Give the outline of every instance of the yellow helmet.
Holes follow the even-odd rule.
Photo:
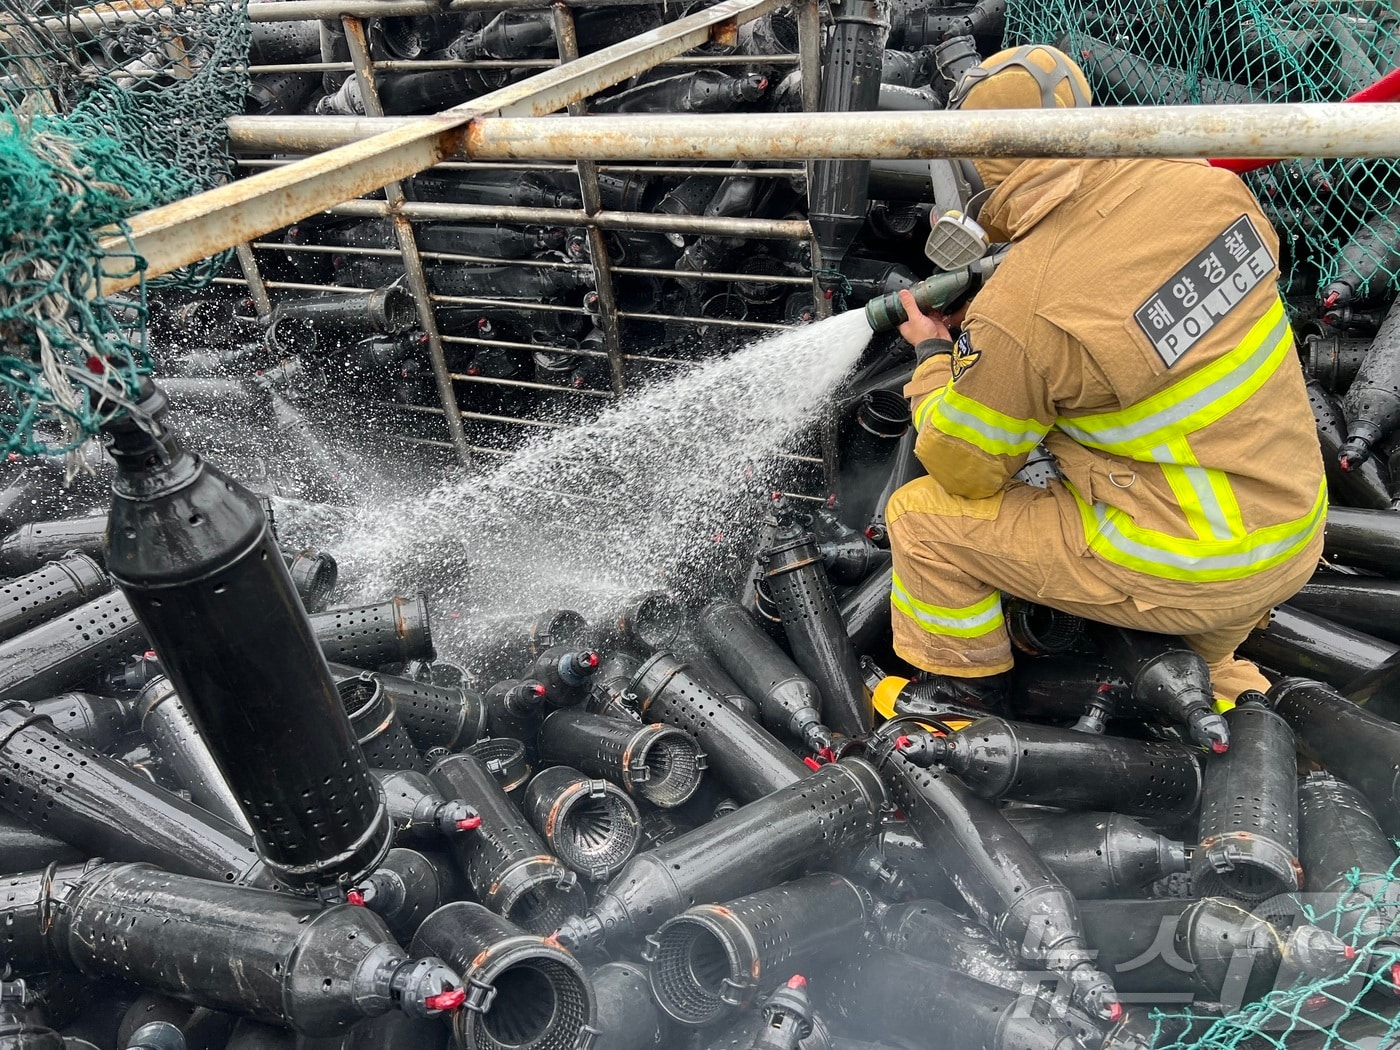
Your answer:
[[[949,99],[949,109],[1073,108],[1091,106],[1092,100],[1091,89],[1083,71],[1068,55],[1054,47],[1046,45],[1025,45],[998,52],[966,71],[959,79]]]

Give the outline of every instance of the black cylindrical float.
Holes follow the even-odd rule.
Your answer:
[[[878,0],[846,0],[834,10],[834,22],[823,67],[819,109],[825,112],[875,110],[878,104],[884,48],[890,31],[889,5]],[[826,269],[837,270],[864,223],[868,202],[869,161],[818,161],[812,166],[809,213],[821,264]]]
[[[724,900],[765,888],[849,854],[852,860],[873,834],[886,798],[884,787],[872,766],[860,759],[852,758],[822,766],[814,774],[633,858],[607,885],[588,914],[565,921],[557,936],[577,950],[593,950],[648,933],[695,902]]]
[[[548,690],[544,683],[531,679],[507,679],[492,685],[482,697],[488,737],[508,736],[524,742],[528,750],[538,731]]]
[[[1333,505],[1329,507],[1324,532],[1324,556],[1335,563],[1377,572],[1388,577],[1400,577],[1400,515],[1390,511],[1356,509]]]
[[[375,672],[373,676],[383,687],[386,694],[394,703],[397,719],[418,749],[441,746],[454,751],[469,746],[486,734],[486,709],[481,695],[468,689],[415,680],[404,676]],[[330,663],[331,672],[337,682],[364,674],[360,668],[338,663]]]
[[[711,771],[742,801],[753,801],[805,777],[809,771],[800,760],[761,727],[724,702],[701,681],[690,665],[682,662],[670,653],[662,650],[646,661],[639,670],[632,686],[641,703],[644,716],[682,729],[695,738],[708,758]]]
[[[1213,698],[1208,667],[1202,658],[1175,638],[1111,625],[1088,623],[1089,633],[1118,672],[1129,682],[1132,698],[1136,703],[1189,728],[1192,737],[1198,744],[1218,752],[1229,747],[1228,729],[1222,717],[1213,711]]]
[[[1395,847],[1381,829],[1369,805],[1356,787],[1318,770],[1301,779],[1298,790],[1300,854],[1308,903],[1320,914],[1332,913],[1340,935],[1375,950],[1400,952],[1400,891],[1392,874],[1398,859]]]
[[[1201,774],[1197,758],[1185,746],[1091,734],[988,716],[944,737],[918,731],[898,739],[897,746],[906,758],[924,768],[937,763],[958,776],[968,788],[983,798],[1035,803],[1067,809],[1108,810],[1177,822],[1194,813],[1201,792]],[[1092,777],[1083,775],[1089,768],[1095,772]]]
[[[793,661],[815,683],[822,695],[822,718],[831,729],[853,738],[866,736],[873,726],[873,706],[865,691],[857,659],[812,535],[795,526],[778,530],[768,554],[765,582],[777,605]]]
[[[518,804],[523,798],[524,790],[534,767],[531,762],[524,741],[504,736],[491,736],[470,746],[465,752],[477,758],[511,800]]]
[[[1325,392],[1340,394],[1353,379],[1358,371],[1370,344],[1368,339],[1344,335],[1315,332],[1304,336],[1300,351],[1311,390],[1314,385]],[[1336,412],[1341,416],[1341,409],[1339,404]],[[1345,434],[1344,421],[1341,433]]]
[[[1347,426],[1341,405],[1316,382],[1309,378],[1307,385],[1309,400],[1314,415],[1319,445],[1322,453],[1329,493],[1340,502],[1350,506],[1389,511],[1391,504],[1390,490],[1391,476],[1385,456],[1369,456],[1363,461],[1353,462],[1350,469],[1343,469],[1339,459],[1346,442]]]
[[[478,900],[528,931],[548,934],[571,914],[584,910],[586,899],[574,873],[552,855],[521,812],[481,760],[469,752],[446,757],[433,768],[430,777],[446,798],[463,800],[476,809],[482,823],[472,834],[457,836],[451,842],[452,852]]]
[[[361,335],[370,334],[399,334],[407,331],[418,322],[411,293],[399,284],[367,292],[350,294],[329,294],[313,298],[279,303],[272,315],[273,323],[287,316],[305,322],[321,332]]]
[[[633,595],[599,621],[590,632],[593,646],[601,650],[614,650],[623,647],[646,653],[671,646],[679,633],[684,621],[684,613],[679,603],[668,591],[653,590]]]
[[[859,939],[873,906],[869,894],[838,874],[820,873],[720,904],[697,904],[662,924],[648,939],[643,955],[647,959],[652,992],[666,1013],[681,1024],[700,1026],[715,1023],[728,1013],[748,1006],[757,994],[795,972],[801,972],[813,959]]]
[[[475,830],[481,823],[475,810],[463,800],[445,798],[426,774],[413,770],[393,770],[379,769],[374,772],[379,779],[385,797],[387,810],[394,829],[396,841],[430,840],[441,837],[451,839],[461,833]]]
[[[85,553],[75,552],[58,558],[23,575],[0,583],[0,640],[12,638],[60,616],[108,592],[112,586],[106,574],[92,557]]]
[[[1301,888],[1302,874],[1298,858],[1296,755],[1294,736],[1287,722],[1272,710],[1263,696],[1252,694],[1256,699],[1246,700],[1224,715],[1230,726],[1232,745],[1228,754],[1210,756],[1205,768],[1199,825],[1199,841],[1192,863],[1193,885],[1200,894],[1229,896],[1251,904]]]
[[[1292,727],[1301,751],[1362,792],[1387,834],[1400,837],[1400,724],[1378,717],[1317,682],[1292,677],[1276,683],[1269,693],[1278,714]]]
[[[77,687],[96,678],[102,671],[118,665],[129,656],[147,648],[146,633],[124,593],[116,592],[103,595],[0,643],[0,699],[37,700]]]
[[[309,1037],[340,1034],[356,1022],[396,1007],[422,1017],[434,1009],[435,997],[460,987],[455,975],[437,958],[409,959],[377,916],[363,908],[337,905],[166,873],[145,864],[107,864],[92,872],[70,893],[65,907],[55,911],[49,939],[72,966],[90,976],[119,978],[189,1001],[290,1027]]]
[[[32,572],[71,553],[76,553],[100,560],[103,556],[107,521],[105,513],[83,517],[26,523],[0,540],[0,575],[18,576]]]
[[[1268,625],[1264,630],[1255,629],[1239,646],[1240,654],[1284,675],[1304,675],[1322,680],[1340,689],[1400,651],[1400,645],[1375,638],[1359,630],[1336,623],[1322,616],[1283,604],[1271,610]]]
[[[380,680],[369,672],[338,682],[336,688],[366,760],[371,768],[426,770],[422,757],[415,748],[407,732],[397,719],[396,705]]]
[[[1114,669],[1089,659],[1076,656],[1056,655],[1020,661],[1014,671],[1008,696],[1010,709],[1018,716],[1046,721],[1075,720],[1075,729],[1080,732],[1103,733],[1110,716],[1116,714],[1130,717],[1143,711],[1129,699],[1130,686]]]
[[[575,872],[595,881],[607,879],[637,852],[641,838],[640,818],[636,805],[620,788],[606,780],[591,778],[568,766],[556,765],[541,770],[531,780],[526,789],[523,807],[531,822],[558,858]]]
[[[931,854],[979,918],[995,932],[1009,951],[1017,952],[1025,962],[1052,970],[1068,980],[1073,998],[1094,1016],[1115,1018],[1122,1011],[1109,978],[1095,968],[1080,927],[1075,899],[1000,811],[971,792],[957,777],[944,771],[919,769],[899,754],[885,730],[873,751],[891,790],[893,800],[922,840],[939,844]]]
[[[880,916],[879,925],[886,946],[1000,988],[1018,990],[1025,978],[1025,973],[988,930],[977,921],[954,910],[938,900],[927,899],[891,906]]]
[[[1270,991],[1287,956],[1289,962],[1314,976],[1333,976],[1345,969],[1349,961],[1344,943],[1318,929],[1294,930],[1292,937],[1235,900],[1208,896],[1198,900],[1097,900],[1084,902],[1081,911],[1087,939],[1124,992],[1166,994],[1191,992],[1213,1001],[1224,1001],[1229,1011]],[[1153,949],[1167,938],[1173,955]]]
[[[1004,610],[1008,633],[1014,646],[1021,651],[1033,656],[1047,656],[1071,651],[1083,644],[1085,622],[1082,618],[1036,603],[1019,599],[1004,599]]]
[[[1018,993],[993,987],[963,974],[885,947],[853,953],[832,969],[823,982],[829,1004],[848,1030],[879,1033],[907,1045],[927,1045],[933,1032],[940,1050],[1070,1050],[1084,1045],[1069,1024],[1048,1011],[1030,1009]]]
[[[707,761],[694,739],[682,730],[657,723],[643,725],[576,710],[561,710],[548,715],[541,727],[537,743],[543,760],[568,764],[590,775],[605,777],[653,805],[671,809],[689,800],[699,787]]]
[[[162,676],[149,683],[136,698],[142,729],[154,754],[164,765],[176,782],[187,791],[195,804],[251,835],[251,828],[236,797],[214,759],[206,742],[191,718],[170,681]]]
[[[758,703],[762,721],[772,731],[790,733],[814,752],[829,748],[832,742],[831,732],[821,721],[822,696],[814,684],[740,605],[725,600],[709,603],[700,614],[699,623],[706,645],[744,692]]]
[[[1400,644],[1400,581],[1367,576],[1337,573],[1318,573],[1288,600],[1288,607],[1320,617],[1339,625],[1361,632],[1375,639]]]
[[[149,385],[138,409],[147,417],[139,422],[127,411],[104,427],[117,468],[109,529],[108,568],[158,652],[166,672],[204,736],[253,827],[260,854],[283,882],[307,888],[358,877],[375,866],[390,846],[390,830],[377,786],[356,744],[327,667],[259,499],[182,448],[162,421],[165,397]]]
[[[127,766],[59,733],[49,722],[21,704],[12,702],[0,707],[0,761],[7,771],[0,785],[0,807],[82,849],[109,859],[153,862],[170,871],[222,881],[264,883],[269,881],[246,834],[221,819],[161,788]]]
[[[87,875],[108,866],[98,859],[85,862],[50,863],[37,869],[7,876],[0,880],[0,920],[4,929],[4,954],[6,965],[18,974],[30,974],[62,969],[68,961],[61,944],[50,937],[56,912],[64,906]]]
[[[1400,307],[1391,304],[1356,375],[1343,398],[1343,409],[1347,422],[1347,441],[1338,457],[1342,470],[1351,470],[1371,457],[1373,446],[1400,422]],[[1336,300],[1326,303],[1330,307]]]
[[[428,857],[411,849],[392,848],[381,864],[346,894],[350,903],[368,908],[381,917],[398,942],[404,943],[411,939],[424,918],[446,902],[453,889],[440,876],[437,868]]]
[[[522,674],[543,651],[557,645],[581,646],[587,632],[587,622],[579,612],[567,609],[551,609],[526,616],[507,619],[491,624],[487,638],[479,644],[481,672],[485,680],[511,678]]]
[[[876,389],[864,394],[857,406],[841,456],[839,486],[842,520],[862,531],[870,521],[891,470],[899,466],[898,455],[901,437],[910,426],[909,400],[896,390]]]
[[[361,606],[329,609],[311,616],[310,623],[326,659],[372,670],[386,664],[401,663],[416,659],[430,659],[435,655],[426,601],[422,595],[408,597],[395,597],[385,601]]]
[[[71,692],[33,701],[29,706],[36,714],[49,719],[59,732],[95,750],[106,752],[111,749],[121,735],[129,728],[136,705],[130,700],[84,693]]]
[[[567,645],[551,646],[539,654],[526,672],[526,678],[543,684],[545,688],[544,698],[548,704],[558,708],[575,706],[582,703],[587,694],[588,686],[600,663],[600,656],[596,651]]]
[[[49,832],[37,829],[8,812],[0,812],[0,872],[7,873],[23,872],[41,868],[49,864],[66,864],[83,861],[88,851],[78,849]]]
[[[566,949],[539,936],[531,934],[477,903],[457,902],[445,905],[424,920],[410,946],[414,955],[439,955],[461,974],[467,990],[466,1000],[453,1017],[453,1033],[460,1050],[577,1050],[588,1047],[596,1035],[597,1004],[588,974]]]
[[[598,669],[590,682],[589,693],[582,707],[588,712],[621,720],[639,722],[638,701],[631,689],[631,684],[642,661],[626,652],[615,651],[603,657]]]
[[[1110,812],[1062,813],[1051,811],[1008,812],[1008,819],[1078,900],[1122,897],[1139,894],[1151,883],[1170,874],[1185,872],[1189,865],[1185,844],[1150,831],[1129,817]]]
[[[653,1050],[668,1045],[669,1021],[652,996],[646,971],[641,967],[628,961],[614,961],[592,971],[591,978],[597,1004],[597,1027],[600,1032],[592,1050]]]
[[[843,596],[840,605],[840,612],[847,634],[855,650],[860,653],[868,653],[883,640],[888,640],[892,635],[890,605],[894,569],[890,566],[871,576]]]
[[[308,613],[318,613],[324,610],[338,580],[338,564],[331,555],[313,548],[296,550],[284,550],[283,554],[293,583]]]

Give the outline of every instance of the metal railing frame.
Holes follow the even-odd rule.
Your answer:
[[[597,175],[607,163],[663,162],[685,170],[704,160],[811,161],[815,142],[823,159],[971,156],[1400,156],[1400,105],[1350,106],[1339,104],[1129,108],[1041,111],[816,114],[820,81],[820,24],[817,0],[796,0],[803,113],[693,116],[581,117],[588,97],[658,65],[744,60],[745,56],[687,56],[704,43],[734,44],[739,26],[783,6],[783,0],[729,0],[587,56],[578,57],[572,10],[617,0],[275,0],[249,8],[255,22],[341,17],[351,44],[351,70],[359,78],[369,115],[363,118],[243,117],[228,122],[235,151],[309,152],[303,160],[261,168],[255,175],[132,219],[131,244],[148,262],[147,277],[166,272],[234,246],[255,306],[262,315],[270,308],[269,290],[286,286],[263,280],[252,252],[257,238],[317,212],[391,218],[424,330],[452,445],[464,463],[471,455],[452,384],[465,377],[448,371],[443,342],[472,342],[468,337],[444,337],[436,328],[433,304],[484,305],[499,301],[429,294],[412,222],[437,219],[578,226],[588,231],[612,394],[621,393],[625,380],[619,323],[631,317],[679,321],[695,320],[620,311],[611,285],[615,274],[653,275],[645,269],[613,266],[604,247],[603,230],[614,229],[811,241],[806,221],[693,217],[602,210]],[[365,42],[363,18],[521,9],[552,10],[560,60],[539,60],[540,72],[443,113],[414,118],[381,118],[374,73],[426,66],[400,61],[375,64]],[[576,209],[506,208],[406,201],[397,181],[441,163],[552,162],[577,159],[583,207]],[[144,17],[150,5],[137,0],[66,16],[36,19],[53,32],[88,33],[119,19]],[[762,329],[761,323],[707,319],[705,323]],[[386,186],[385,200],[359,199]],[[813,295],[820,313],[830,308],[820,293]],[[704,274],[697,279],[732,279],[733,275]],[[573,119],[548,117],[565,110]]]

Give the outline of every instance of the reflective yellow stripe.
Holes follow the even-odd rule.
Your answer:
[[[1200,466],[1186,438],[1181,437],[1152,451],[1152,460],[1160,464],[1193,532],[1201,539],[1229,539],[1245,536],[1245,530],[1238,506],[1226,477],[1222,472]]]
[[[1049,426],[1032,419],[1018,419],[995,410],[958,391],[950,380],[940,400],[925,417],[925,421],[944,433],[967,442],[991,455],[1020,455],[1035,447],[1049,430]]]
[[[1324,525],[1327,503],[1324,478],[1312,509],[1300,518],[1255,530],[1247,535],[1221,540],[1178,537],[1137,526],[1125,512],[1101,503],[1090,504],[1067,482],[1077,502],[1091,549],[1105,559],[1131,569],[1162,578],[1196,582],[1243,579],[1284,562],[1304,548]]]
[[[922,431],[930,413],[937,404],[943,399],[944,393],[943,388],[932,392],[919,404],[913,415],[913,421],[917,431]]]
[[[1141,402],[1113,412],[1057,419],[1056,427],[1081,444],[1141,460],[1151,460],[1151,450],[1185,434],[1199,430],[1224,417],[1255,393],[1287,358],[1293,337],[1280,299],[1268,310],[1234,350]]]
[[[892,574],[892,605],[911,619],[925,632],[948,637],[975,638],[994,632],[1004,624],[999,592],[993,592],[972,605],[959,608],[937,606],[914,598],[905,588],[897,574]]]
[[[1159,463],[1194,536],[1183,537],[1139,527],[1126,512],[1103,503],[1089,504],[1075,491],[1090,547],[1103,558],[1152,576],[1191,581],[1242,579],[1281,563],[1305,547],[1322,526],[1326,508],[1325,482],[1311,511],[1299,519],[1247,532],[1227,473],[1200,465],[1187,438],[1216,422],[1251,398],[1288,358],[1293,340],[1282,302],[1278,298],[1235,349],[1148,398],[1117,411],[1056,420],[1056,427],[1079,443],[1143,462]]]

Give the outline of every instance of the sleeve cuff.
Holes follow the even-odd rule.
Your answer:
[[[922,341],[915,346],[916,362],[921,365],[932,357],[941,354],[951,355],[954,345],[951,340],[934,338]]]

